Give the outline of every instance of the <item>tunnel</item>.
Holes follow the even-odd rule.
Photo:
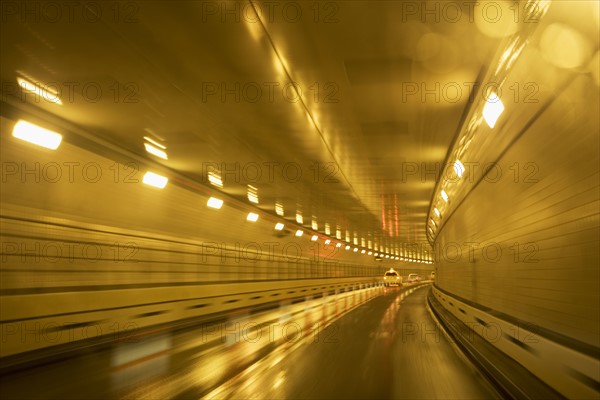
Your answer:
[[[600,63],[599,58],[600,8],[597,0],[288,0],[184,0],[28,1],[1,1],[0,218],[0,398],[11,399],[600,399]]]

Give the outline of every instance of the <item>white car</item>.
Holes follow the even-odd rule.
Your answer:
[[[421,277],[417,274],[416,273],[412,273],[410,274],[409,274],[406,281],[409,283],[417,283],[421,281]]]

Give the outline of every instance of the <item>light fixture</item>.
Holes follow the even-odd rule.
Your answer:
[[[284,224],[280,223],[278,223],[276,224],[274,229],[280,231],[284,228]]]
[[[311,241],[317,241],[318,239],[318,235],[314,235],[311,237]]]
[[[459,178],[462,177],[463,174],[465,170],[464,166],[461,162],[461,161],[457,159],[454,164],[454,170],[456,174]]]
[[[338,242],[336,245],[337,248],[339,248],[343,245],[342,244]]]
[[[280,216],[284,216],[284,212],[283,205],[279,204],[281,203],[277,203],[276,202],[275,207],[276,214]]]
[[[303,235],[303,231],[301,230],[297,230],[295,234],[296,237],[301,237]]]
[[[361,254],[365,254],[366,252],[365,248],[364,250],[363,248],[361,251]]]
[[[326,239],[325,241],[325,245],[329,245],[331,242],[331,240],[330,239]]]
[[[215,209],[219,209],[221,208],[223,204],[223,200],[214,197],[210,197],[207,202],[207,206]]]
[[[247,197],[250,202],[257,204],[259,203],[258,196],[258,188],[255,187],[251,185],[248,185],[247,192]]]
[[[208,178],[209,182],[215,186],[222,188],[223,186],[223,182],[219,174],[211,171],[211,172],[208,173]]]
[[[502,102],[498,96],[495,92],[491,92],[488,97],[485,105],[483,109],[483,115],[484,119],[490,128],[494,128],[497,121],[499,117],[504,111],[504,106]]]
[[[163,159],[168,160],[166,152],[148,143],[144,143],[145,148],[147,152],[156,156]]]
[[[447,194],[443,189],[441,192],[441,196],[445,202],[448,202],[449,198]]]
[[[142,137],[147,141],[156,146],[164,150],[166,149],[166,146],[163,145],[159,143],[151,138],[147,136]]]
[[[374,252],[370,251],[366,254],[368,255],[372,255],[373,253]]]
[[[252,222],[256,222],[258,220],[259,216],[258,214],[251,212],[250,212],[247,217],[247,220]]]
[[[149,171],[147,172],[146,172],[143,178],[143,183],[157,188],[163,189],[166,185],[168,181],[168,178]]]
[[[48,149],[55,150],[58,148],[62,140],[62,136],[58,133],[48,130],[23,120],[19,120],[15,125],[12,132],[12,135],[17,138],[37,145]]]
[[[296,216],[296,222],[299,224],[303,224],[303,217],[301,213],[297,213]]]
[[[358,252],[358,248],[354,248],[353,251],[354,252]]]
[[[348,250],[352,247],[350,245],[346,245],[345,248],[345,250]]]
[[[434,210],[435,214],[439,217],[441,217],[441,215],[440,211],[436,208],[434,208]]]
[[[40,96],[49,101],[62,106],[62,102],[59,97],[57,92],[48,88],[49,87],[43,87],[37,84],[23,78],[17,77],[17,81],[19,85],[25,90],[33,93]]]

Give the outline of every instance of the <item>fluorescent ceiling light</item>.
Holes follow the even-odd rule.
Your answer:
[[[303,231],[301,230],[297,230],[295,234],[295,236],[300,237],[303,235]]]
[[[311,237],[311,241],[316,241],[318,240],[318,236],[316,235],[314,235]]]
[[[35,83],[33,83],[28,80],[18,77],[17,76],[17,81],[19,85],[25,90],[34,93],[55,104],[62,105],[62,102],[58,96],[57,92],[48,88],[49,87],[43,87]]]
[[[259,216],[258,214],[251,212],[250,212],[247,217],[247,220],[252,222],[256,222],[258,220]]]
[[[162,150],[148,143],[144,143],[145,148],[147,152],[156,156],[163,159],[167,160],[167,153]]]
[[[146,136],[142,137],[147,141],[160,148],[164,150],[166,149],[166,146],[163,145],[157,142],[151,138]]]
[[[62,140],[62,136],[58,133],[48,130],[23,120],[19,120],[15,125],[12,132],[12,135],[17,138],[37,145],[49,149],[54,150],[58,148]]]
[[[210,183],[221,188],[223,187],[223,183],[219,174],[216,173],[211,171],[211,172],[208,173],[208,179]]]
[[[284,228],[284,224],[280,223],[278,223],[276,224],[274,229],[280,231]]]
[[[143,178],[143,183],[148,185],[162,189],[165,187],[168,181],[168,178],[148,171],[149,172],[146,172]]]
[[[504,106],[502,102],[498,96],[495,92],[491,92],[489,96],[483,109],[483,115],[484,119],[490,128],[494,128],[497,121],[500,116],[504,110]]]
[[[211,197],[210,197],[207,202],[207,206],[212,208],[219,209],[221,208],[223,204],[223,200],[217,198]]]
[[[443,189],[441,192],[441,196],[445,202],[448,202],[449,198],[447,194]]]

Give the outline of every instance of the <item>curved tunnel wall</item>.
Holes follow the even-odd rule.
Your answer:
[[[482,180],[456,208],[439,233],[435,246],[438,267],[437,284],[442,289],[483,306],[588,344],[598,346],[600,305],[599,245],[598,212],[599,208],[598,163],[595,154],[599,144],[598,136],[590,134],[594,126],[598,127],[597,114],[578,115],[576,126],[572,118],[564,118],[557,123],[551,116],[564,110],[564,97],[571,99],[570,107],[580,110],[593,110],[598,108],[597,96],[588,93],[595,88],[583,77],[574,82],[567,90],[504,155],[498,163],[504,174],[498,181],[495,177]],[[515,164],[522,166],[528,164],[532,169],[521,170],[521,180],[516,180],[512,170],[506,168]],[[590,100],[595,101],[595,107],[588,106]],[[582,127],[581,120],[588,121]]]
[[[451,167],[458,158],[465,165],[463,175],[446,176],[438,182],[437,190],[444,190],[449,199],[433,198],[430,229],[437,269],[436,285],[443,307],[460,317],[466,317],[466,304],[478,318],[471,317],[473,324],[485,329],[487,321],[499,321],[512,331],[501,333],[512,344],[492,343],[533,372],[546,362],[557,363],[557,376],[537,376],[568,397],[597,392],[600,379],[600,295],[599,164],[597,160],[599,115],[598,79],[592,73],[558,68],[539,54],[539,35],[509,37],[498,53],[503,58],[521,44],[525,49],[511,70],[496,69],[488,71],[484,82],[495,82],[495,86],[504,89],[504,110],[494,127],[488,127],[481,116],[484,102],[475,103],[447,159]],[[534,100],[508,95],[510,83],[518,84],[535,83],[536,93]],[[573,375],[582,388],[558,382],[565,373]],[[546,348],[541,350],[522,341],[515,329],[521,329],[530,342]],[[569,358],[576,360],[569,368],[560,368],[560,362]],[[460,312],[452,305],[462,304]]]
[[[49,151],[18,140],[9,135],[17,118],[2,116],[2,125],[1,258],[0,301],[2,324],[2,356],[73,342],[85,337],[60,334],[62,328],[76,327],[88,329],[95,335],[113,330],[139,328],[301,296],[350,290],[374,285],[392,264],[374,261],[372,257],[311,241],[310,229],[306,227],[303,237],[294,237],[297,225],[229,198],[220,210],[208,208],[209,189],[170,172],[156,170],[150,162],[121,155],[113,158],[98,155],[110,152],[100,148],[90,151],[72,143],[79,139],[69,133],[57,151]],[[142,176],[148,169],[171,176],[169,183],[161,190],[142,184]],[[250,210],[262,214],[256,223],[245,220]],[[283,232],[274,231],[275,222],[288,222]]]

